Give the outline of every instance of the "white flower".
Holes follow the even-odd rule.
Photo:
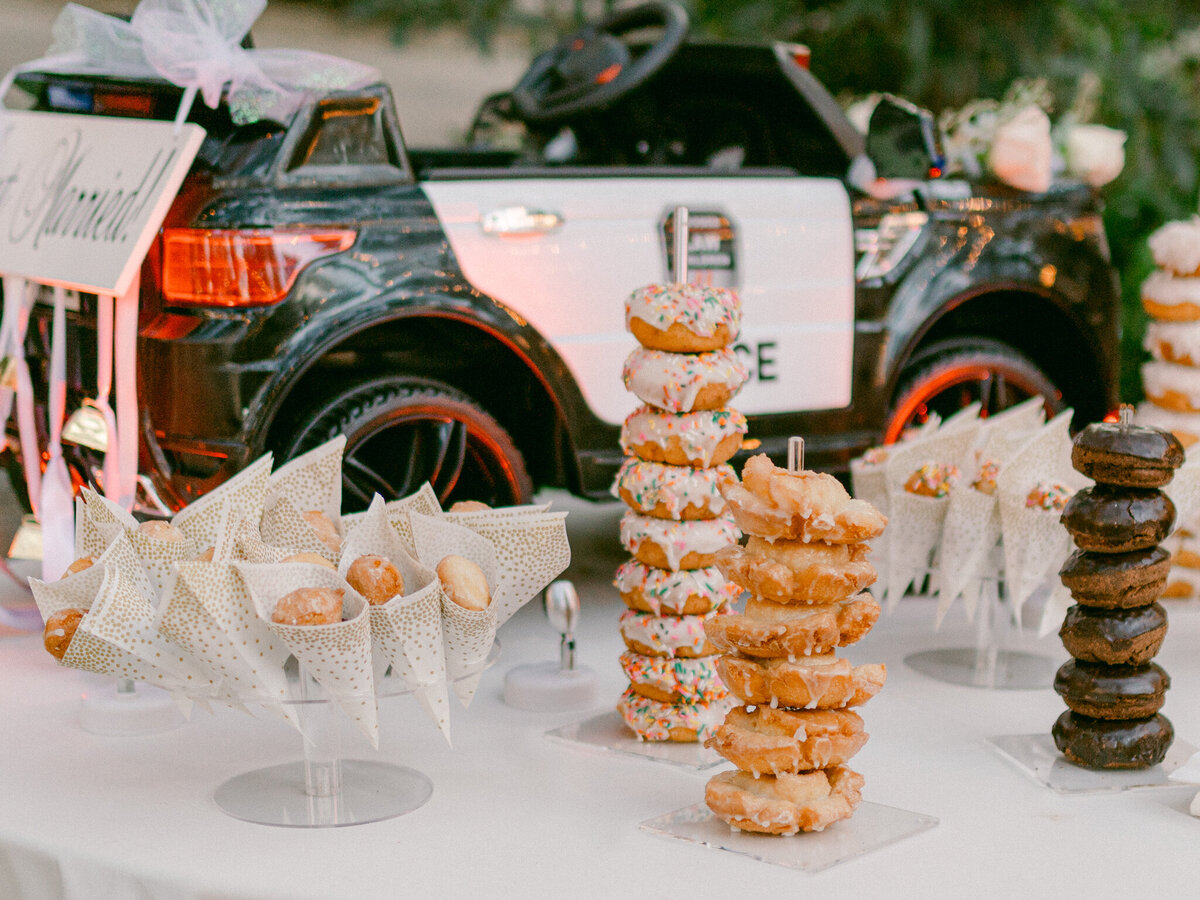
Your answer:
[[[999,179],[1019,189],[1034,192],[1044,192],[1051,184],[1052,147],[1049,118],[1039,106],[1029,105],[1022,108],[997,127],[988,159],[989,167]]]
[[[1094,187],[1099,187],[1115,179],[1122,171],[1125,160],[1124,144],[1126,140],[1126,133],[1100,125],[1073,125],[1066,133],[1065,152],[1068,172]]]

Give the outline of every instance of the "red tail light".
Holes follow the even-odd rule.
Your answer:
[[[167,304],[222,307],[245,307],[270,305],[283,300],[291,289],[300,271],[314,260],[344,251],[354,244],[356,232],[349,230],[278,229],[259,231],[168,228],[163,233],[163,293]]]

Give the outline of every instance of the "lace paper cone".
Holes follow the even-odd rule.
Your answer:
[[[158,624],[161,631],[190,653],[221,679],[220,700],[242,709],[245,702],[262,703],[298,727],[299,723],[293,709],[281,703],[289,697],[284,665],[291,653],[259,618],[239,573],[229,564],[189,561],[178,564],[176,575],[165,591]]]
[[[1005,582],[1014,620],[1019,626],[1023,605],[1038,588],[1057,576],[1058,570],[1071,551],[1070,536],[1060,520],[1061,512],[1026,507],[1023,496],[1019,501],[1003,495],[1000,500],[1000,515],[1004,546],[1005,570]]]
[[[450,740],[449,707],[441,607],[442,589],[435,573],[412,557],[403,539],[390,524],[383,499],[377,495],[366,513],[362,514],[345,542],[339,572],[344,577],[354,560],[366,554],[382,555],[396,566],[404,580],[404,593],[381,605],[371,605],[369,609],[372,636],[376,647],[376,674],[389,663],[395,672],[414,692],[449,744]]]
[[[278,499],[264,511],[261,521],[261,534],[264,541],[269,544],[289,551],[287,555],[300,552],[309,552],[318,554],[336,565],[340,554],[320,539],[314,529],[303,517],[299,509],[287,497]],[[339,518],[335,516],[331,520],[337,524]],[[314,507],[307,507],[306,511]]]
[[[572,557],[565,527],[566,512],[554,513],[525,508],[518,512],[514,508],[445,515],[447,520],[460,524],[489,540],[495,549],[497,581],[492,590],[497,626],[503,625],[514,613],[535,596],[568,567]]]
[[[990,416],[982,422],[980,427],[979,442],[985,446],[996,432],[1016,433],[1031,433],[1045,424],[1045,400],[1040,396],[1035,396],[1021,403]]]
[[[270,509],[280,498],[286,498],[300,511],[319,510],[336,523],[341,515],[342,489],[342,460],[346,437],[339,436],[290,461],[275,471],[269,478],[263,508]]]
[[[114,539],[102,553],[97,556],[93,565],[77,573],[69,575],[55,582],[45,582],[36,578],[30,578],[29,582],[35,601],[44,620],[64,609],[89,609],[99,594],[105,579],[106,567],[116,567],[130,581],[133,586],[147,601],[152,603],[155,597],[154,589],[146,574],[136,553],[124,534],[118,532]]]
[[[353,720],[377,749],[379,739],[379,725],[372,664],[370,620],[366,601],[335,572],[321,566],[310,564],[256,564],[239,562],[233,565],[243,577],[259,616],[296,657],[300,664],[325,690]],[[312,626],[286,625],[270,622],[271,616],[279,600],[293,590],[310,587],[343,589],[343,615],[349,617],[338,623]]]
[[[200,551],[217,544],[224,530],[224,523],[247,519],[257,523],[261,518],[272,462],[271,454],[266,454],[248,466],[232,478],[188,505],[172,519],[172,523],[190,537]]]
[[[889,521],[890,538],[887,544],[888,555],[887,570],[887,608],[893,610],[914,580],[918,585],[930,568],[931,558],[940,540],[949,504],[949,497],[935,498],[902,492],[892,496],[892,517]]]
[[[1176,509],[1175,529],[1186,528],[1193,531],[1200,514],[1200,453],[1186,459],[1184,463],[1175,473],[1172,481],[1163,488],[1174,504]]]
[[[410,511],[409,515],[418,559],[433,570],[446,555],[455,554],[469,559],[482,569],[493,596],[493,602],[483,611],[465,610],[443,595],[442,610],[447,672],[464,707],[468,707],[479,684],[479,677],[470,675],[482,666],[490,650],[497,629],[495,590],[501,580],[498,570],[495,547],[488,539],[465,527],[440,517],[431,517]]]
[[[860,457],[850,462],[852,492],[853,498],[865,500],[890,519],[890,500],[887,484],[887,471],[883,461],[876,464],[868,464]],[[893,529],[889,528],[869,542],[872,562],[877,572],[877,581],[882,594],[888,582],[888,568],[890,536]]]
[[[429,484],[425,483],[417,492],[407,497],[387,503],[385,507],[391,524],[411,548],[415,547],[413,540],[412,529],[407,515],[412,512],[427,516],[436,517],[442,515],[442,509],[435,492]]]
[[[946,614],[959,595],[963,595],[968,618],[972,622],[979,595],[979,583],[983,577],[996,577],[992,552],[1002,536],[996,495],[984,493],[968,486],[961,485],[951,491],[942,533],[938,570],[939,598],[935,627],[939,629]]]

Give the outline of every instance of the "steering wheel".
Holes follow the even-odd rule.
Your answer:
[[[606,106],[643,84],[664,66],[684,42],[689,26],[687,14],[681,6],[667,0],[653,0],[614,13],[598,24],[590,26],[564,38],[553,48],[537,56],[511,92],[511,98],[518,118],[529,123],[547,123]],[[661,27],[664,33],[635,59],[622,36],[647,27]]]

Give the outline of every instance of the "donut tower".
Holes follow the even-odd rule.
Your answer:
[[[765,454],[747,461],[741,481],[723,484],[722,491],[740,528],[751,536],[745,547],[730,547],[717,556],[721,571],[751,592],[744,613],[713,618],[705,626],[710,639],[723,653],[716,667],[729,690],[747,705],[733,708],[707,744],[738,768],[717,774],[706,784],[705,801],[716,816],[742,831],[778,834],[818,831],[851,815],[861,802],[862,776],[844,765],[868,740],[861,717],[849,708],[866,703],[883,685],[887,672],[882,664],[852,665],[834,651],[867,635],[881,613],[878,603],[864,589],[875,581],[875,571],[866,559],[867,541],[882,534],[887,519],[866,501],[852,500],[833,476],[803,470],[798,445],[787,470],[776,468]]]
[[[623,376],[626,388],[644,402],[624,422],[620,442],[626,457],[612,490],[629,508],[619,525],[623,545],[633,558],[620,566],[613,580],[628,608],[619,623],[626,650],[619,659],[630,684],[616,705],[627,726],[642,740],[688,742],[703,741],[732,705],[714,667],[715,649],[705,636],[705,621],[724,612],[741,591],[714,567],[715,553],[741,538],[717,486],[722,479],[734,476],[726,461],[739,449],[746,430],[745,417],[727,405],[748,377],[732,346],[740,327],[740,301],[732,291],[686,284],[687,210],[679,207],[674,216],[675,283],[639,288],[625,302],[625,324],[640,344],[625,361]]]
[[[1095,769],[1144,769],[1162,761],[1174,737],[1171,722],[1159,712],[1170,682],[1167,673],[1152,660],[1161,647],[1167,628],[1167,613],[1157,601],[1166,586],[1171,557],[1159,544],[1167,537],[1175,520],[1175,506],[1160,488],[1170,482],[1184,455],[1179,441],[1168,431],[1131,424],[1131,407],[1124,406],[1118,423],[1091,424],[1076,436],[1072,450],[1072,466],[1097,483],[1075,494],[1067,503],[1061,518],[1077,547],[1059,573],[1077,603],[1067,611],[1059,636],[1072,657],[1056,673],[1054,687],[1068,707],[1051,728],[1056,747],[1074,764]]]

